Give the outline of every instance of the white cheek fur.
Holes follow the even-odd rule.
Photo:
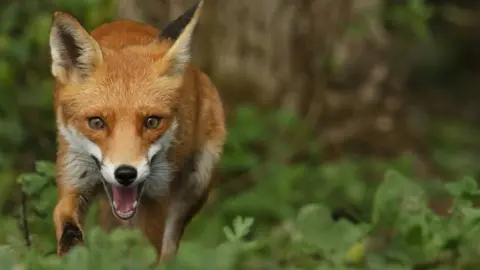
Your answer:
[[[149,176],[150,172],[150,168],[149,164],[145,158],[137,167],[137,170],[138,176],[136,181],[141,182],[139,181],[143,181]]]
[[[197,157],[195,167],[196,172],[191,176],[196,179],[191,181],[193,181],[199,185],[197,191],[202,192],[206,189],[210,181],[211,174],[215,166],[219,161],[220,157],[220,153],[217,146],[214,142],[207,142],[204,147],[199,156]]]
[[[149,161],[150,162],[151,162],[153,157],[159,152],[162,151],[166,152],[170,147],[172,143],[175,136],[175,134],[178,128],[178,124],[177,120],[174,120],[169,128],[165,133],[163,136],[162,136],[155,142],[151,145],[148,151],[147,157]]]
[[[116,167],[116,166],[107,159],[106,158],[103,162],[103,165],[101,169],[101,174],[104,180],[111,185],[117,186],[121,186],[120,185],[116,180],[114,175]]]
[[[99,147],[95,143],[91,141],[85,136],[72,127],[61,126],[59,129],[61,135],[67,140],[70,145],[70,148],[75,151],[79,151],[87,153],[93,156],[99,160],[102,160],[102,153]]]
[[[65,164],[65,168],[69,177],[65,178],[64,180],[70,183],[74,187],[80,189],[87,189],[92,187],[100,181],[101,177],[96,163],[92,156],[99,160],[102,160],[102,153],[99,147],[85,136],[79,132],[74,128],[70,126],[65,126],[61,125],[59,128],[59,133],[68,143],[68,149]]]
[[[173,144],[178,127],[178,123],[175,119],[169,128],[162,137],[150,146],[147,157],[150,165],[150,174],[146,179],[144,192],[148,196],[154,198],[165,193],[172,178],[172,168],[167,156],[168,151]]]

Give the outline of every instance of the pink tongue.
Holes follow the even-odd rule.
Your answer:
[[[130,188],[112,187],[112,198],[115,203],[116,209],[116,211],[123,213],[127,213],[133,211],[134,209],[134,204],[137,198],[137,192],[136,188]]]

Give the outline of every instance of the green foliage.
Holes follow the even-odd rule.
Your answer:
[[[387,20],[393,24],[402,26],[407,29],[413,32],[417,36],[423,38],[428,37],[430,33],[428,26],[428,21],[431,17],[433,13],[433,9],[427,4],[425,0],[407,0],[405,4],[398,5],[388,10],[387,11]]]
[[[453,267],[447,269],[468,269],[477,262],[476,247],[480,240],[477,236],[480,229],[480,211],[472,207],[472,200],[480,198],[480,190],[473,179],[467,177],[461,181],[446,184],[445,189],[454,199],[450,217],[438,216],[427,207],[425,193],[419,185],[395,171],[386,171],[385,179],[377,188],[373,196],[372,219],[355,224],[344,219],[334,221],[331,216],[331,210],[321,201],[313,201],[304,205],[293,215],[272,227],[270,231],[264,231],[252,238],[257,227],[252,217],[248,218],[235,217],[232,226],[224,226],[224,240],[213,246],[207,246],[198,241],[187,240],[183,243],[177,260],[167,265],[161,265],[154,269],[263,269],[267,267],[288,269],[394,269],[401,266],[407,268],[449,258],[444,264]],[[26,269],[70,269],[74,264],[77,269],[106,269],[111,266],[117,269],[151,269],[151,264],[155,262],[155,252],[138,231],[117,230],[108,235],[96,226],[88,230],[86,246],[74,248],[65,258],[44,255],[54,244],[54,236],[41,237],[45,232],[35,229],[41,225],[52,225],[50,221],[38,219],[32,227],[32,241],[35,248],[25,249],[20,246],[21,233],[17,233],[16,243],[11,242],[0,250],[0,263],[6,267],[15,263],[23,263]],[[37,167],[38,173],[25,175],[20,178],[26,190],[33,186],[31,182],[37,182],[40,178],[43,183],[49,183],[51,178],[47,176],[50,169],[43,163]],[[385,227],[394,232],[381,249],[371,243],[383,238],[377,234]],[[43,199],[32,199],[29,204],[35,204]],[[47,190],[37,188],[39,195]]]
[[[220,197],[213,205],[207,206],[188,228],[177,258],[169,264],[155,265],[156,253],[139,231],[118,229],[109,234],[97,227],[94,207],[87,218],[86,245],[74,248],[67,256],[60,258],[55,255],[55,242],[51,213],[56,202],[54,167],[51,162],[37,162],[35,172],[20,175],[17,180],[28,197],[26,218],[30,235],[31,247],[25,247],[24,228],[16,222],[23,219],[10,216],[2,217],[0,264],[4,269],[12,269],[12,265],[23,265],[24,269],[135,269],[216,269],[220,270],[249,269],[413,269],[427,269],[428,265],[437,264],[446,269],[473,269],[477,262],[477,246],[480,240],[477,236],[480,229],[480,211],[472,207],[472,201],[480,198],[480,191],[475,180],[467,177],[460,181],[440,184],[440,189],[453,199],[450,217],[439,216],[428,207],[429,188],[420,184],[415,177],[411,160],[407,155],[388,162],[383,161],[351,158],[334,163],[318,163],[321,157],[314,150],[293,162],[294,150],[304,145],[295,138],[309,138],[309,131],[289,113],[263,112],[250,107],[242,107],[230,123],[229,129],[234,131],[227,141],[226,149],[244,149],[240,152],[226,151],[222,174],[244,176],[249,170],[248,166],[235,166],[233,159],[244,160],[244,156],[255,157],[257,163],[252,165],[254,172],[248,176],[255,184],[233,195]],[[361,208],[357,223],[343,218],[338,220],[332,218],[332,209],[339,206]],[[260,151],[254,146],[262,143],[268,137],[271,143]],[[296,124],[296,135],[284,127]],[[384,181],[372,181],[371,177],[377,173]],[[254,131],[242,132],[247,123]],[[22,204],[14,207],[21,217]],[[228,190],[230,182],[226,182],[219,188]]]
[[[476,127],[472,125],[468,125],[453,121],[452,119],[442,119],[441,123],[436,123],[432,129],[431,134],[431,143],[436,146],[432,148],[432,157],[442,170],[451,175],[455,175],[459,174],[475,176],[476,177],[480,175],[478,163],[480,160],[480,155],[478,150],[480,147],[480,143],[478,139],[480,135]]]

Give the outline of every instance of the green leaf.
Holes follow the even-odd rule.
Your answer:
[[[480,209],[469,207],[460,207],[459,211],[463,214],[465,221],[466,225],[471,225],[478,224],[480,220]]]
[[[36,165],[36,171],[40,174],[45,175],[43,176],[54,178],[55,176],[55,166],[52,162],[46,161],[37,161],[35,165]]]
[[[374,203],[372,217],[372,221],[374,225],[379,225],[380,223],[393,225],[399,221],[404,222],[412,222],[407,220],[424,215],[427,207],[425,194],[422,188],[417,184],[409,180],[398,173],[390,170],[385,174],[385,179],[378,188],[374,196]]]
[[[22,184],[22,190],[28,195],[32,195],[37,193],[42,189],[50,182],[49,178],[32,173],[27,173],[19,176],[18,181],[18,182]]]
[[[233,231],[230,227],[225,226],[223,229],[225,235],[228,241],[232,242],[236,241],[236,237],[234,232]]]
[[[253,225],[254,219],[249,217],[247,218],[243,218],[239,216],[237,216],[233,221],[233,231],[231,228],[227,227],[223,228],[225,235],[230,242],[236,242],[242,240],[250,231],[251,226]]]
[[[478,185],[476,181],[471,177],[464,177],[461,181],[451,182],[444,185],[446,189],[452,196],[457,197],[475,197],[480,195],[480,191],[478,189]]]
[[[318,248],[328,248],[329,242],[328,231],[334,224],[331,218],[329,209],[323,205],[315,204],[311,204],[303,207],[300,211],[296,220],[296,227],[299,233],[300,239],[305,242]]]

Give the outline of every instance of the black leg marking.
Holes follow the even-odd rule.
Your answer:
[[[59,245],[60,247],[60,253],[63,254],[67,252],[76,245],[83,242],[83,237],[82,233],[79,228],[75,225],[71,223],[66,223],[64,226],[62,235],[60,241]]]

